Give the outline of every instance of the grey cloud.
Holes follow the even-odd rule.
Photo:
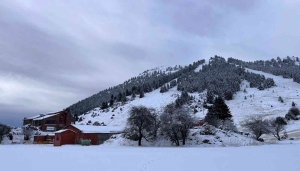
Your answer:
[[[217,0],[203,1],[181,1],[177,0],[151,1],[72,1],[72,3],[65,1],[23,1],[14,0],[0,2],[0,79],[9,78],[9,82],[0,84],[0,103],[3,102],[10,107],[3,107],[0,112],[0,117],[7,118],[5,122],[13,118],[22,118],[25,114],[29,115],[54,110],[58,110],[109,87],[119,84],[145,70],[162,65],[188,64],[197,60],[217,55],[234,57],[246,60],[267,59],[279,56],[296,55],[300,52],[297,47],[299,43],[299,15],[297,7],[299,3],[253,0],[255,1],[241,0],[221,1]],[[7,86],[15,87],[8,92]],[[9,100],[2,98],[6,96]]]
[[[220,36],[222,28],[223,20],[226,20],[229,14],[238,13],[238,15],[242,15],[253,8],[257,4],[259,3],[259,0],[249,1],[245,0],[221,1],[216,0],[208,1],[195,1],[165,0],[157,6],[157,11],[161,14],[154,20],[158,20],[162,23],[170,26],[174,29],[178,29],[182,31],[197,35],[197,36],[214,37]],[[163,20],[160,21],[158,17],[162,17],[163,15]],[[158,10],[162,8],[164,10]]]

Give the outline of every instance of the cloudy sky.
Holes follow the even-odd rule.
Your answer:
[[[23,117],[44,113],[58,111],[82,99],[109,87],[120,83],[145,70],[164,65],[186,64],[215,55],[226,57],[233,57],[245,60],[270,59],[279,56],[298,56],[300,50],[299,45],[300,37],[300,14],[299,9],[300,1],[294,0],[284,0],[280,1],[268,0],[232,0],[228,1],[212,0],[153,0],[132,1],[128,0],[110,1],[91,0],[87,1],[39,0],[0,0],[0,122],[16,126],[20,125]]]

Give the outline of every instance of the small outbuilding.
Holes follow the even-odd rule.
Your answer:
[[[99,126],[81,125],[77,125],[71,124],[73,125],[69,125],[62,130],[55,132],[54,145],[55,146],[59,146],[67,144],[76,144],[76,142],[80,139],[87,139],[91,140],[91,145],[98,145],[109,139],[112,135],[122,133],[123,129],[119,127],[103,126]]]
[[[76,134],[77,133],[69,129],[65,129],[55,132],[55,135],[54,146],[60,146],[66,144],[75,144],[74,139],[75,141]]]
[[[37,144],[53,144],[54,140],[54,134],[52,133],[50,133],[46,135],[35,135],[34,138],[34,143]]]

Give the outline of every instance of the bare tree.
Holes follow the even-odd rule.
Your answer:
[[[192,112],[187,108],[183,106],[179,107],[177,107],[173,102],[165,107],[163,112],[160,117],[161,121],[161,131],[166,137],[170,138],[172,142],[174,142],[178,147],[181,139],[184,146],[188,136],[190,128],[191,128],[194,122],[194,120],[190,114]]]
[[[9,134],[11,130],[12,129],[8,126],[0,123],[0,144],[2,141],[4,136]]]
[[[271,131],[267,120],[263,120],[262,117],[258,116],[253,116],[255,117],[251,117],[245,121],[242,125],[242,126],[247,128],[255,135],[256,139],[256,140],[260,140],[261,135],[265,134],[269,134]]]
[[[270,120],[271,132],[273,135],[273,136],[279,140],[281,140],[281,138],[279,134],[280,132],[285,130],[285,125],[287,124],[285,120],[283,119],[285,118],[279,117],[275,118],[277,119],[272,119]]]
[[[125,137],[129,139],[136,140],[138,141],[138,145],[141,146],[142,137],[143,138],[147,139],[145,140],[151,139],[156,136],[157,128],[159,124],[159,121],[157,120],[157,116],[154,109],[148,108],[144,106],[135,106],[131,108],[129,112],[130,114],[129,118],[127,120],[127,126],[125,129]]]

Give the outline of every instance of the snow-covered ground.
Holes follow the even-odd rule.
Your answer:
[[[182,147],[174,148],[168,148],[162,147],[158,148],[148,147],[133,147],[111,146],[71,146],[54,147],[50,145],[0,145],[0,149],[1,153],[0,157],[1,163],[0,168],[4,171],[16,171],[23,170],[38,171],[42,170],[44,171],[63,170],[82,171],[86,170],[91,171],[97,171],[101,170],[110,171],[165,171],[170,170],[174,171],[195,170],[224,171],[253,171],[257,170],[270,171],[281,171],[285,170],[292,171],[300,171],[299,161],[300,157],[300,141],[294,141],[291,143],[260,146],[235,147],[199,148]]]
[[[149,93],[146,93],[144,98],[140,98],[137,96],[134,100],[130,101],[127,102],[127,104],[114,108],[116,109],[108,108],[110,109],[104,111],[98,108],[96,108],[85,115],[80,115],[85,118],[84,119],[81,123],[80,121],[79,124],[86,124],[90,120],[93,124],[96,120],[100,123],[104,122],[105,125],[112,126],[118,126],[125,127],[129,112],[132,106],[144,105],[148,107],[154,108],[158,111],[161,111],[162,108],[171,102],[175,101],[175,100],[180,94],[180,92],[176,90],[176,86],[167,92],[163,93],[158,92],[161,91],[158,89],[153,91]],[[128,98],[132,98],[130,97],[128,96]]]
[[[239,126],[243,120],[250,116],[258,115],[262,116],[266,118],[270,118],[279,116],[284,117],[292,106],[293,100],[297,105],[298,108],[300,105],[300,84],[292,81],[294,80],[284,78],[281,76],[277,76],[259,71],[247,69],[250,73],[251,72],[264,75],[267,78],[273,78],[275,83],[277,86],[261,91],[256,88],[247,88],[245,87],[250,84],[244,80],[241,86],[241,91],[234,95],[234,100],[226,101],[226,103],[229,107],[236,123]],[[287,127],[287,131],[291,131],[300,129],[300,122],[296,121],[292,121]],[[278,99],[280,95],[284,101],[282,104]],[[245,88],[246,92],[242,92]]]

